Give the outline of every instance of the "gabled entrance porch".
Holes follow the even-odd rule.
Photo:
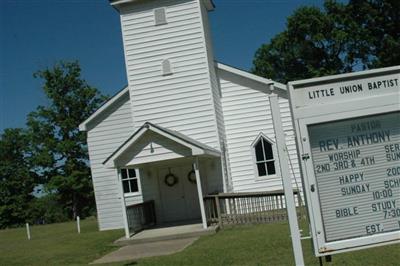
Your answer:
[[[126,238],[147,228],[157,226],[164,226],[178,223],[183,224],[200,223],[203,230],[207,228],[207,222],[204,208],[203,195],[212,192],[221,192],[223,188],[220,156],[220,152],[174,131],[169,130],[150,123],[146,123],[136,132],[105,161],[105,165],[116,169],[121,185],[120,192],[124,218]],[[134,169],[139,189],[135,203],[125,197],[123,184],[124,178],[121,174],[121,169]]]

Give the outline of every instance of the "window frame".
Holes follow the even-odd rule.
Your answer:
[[[278,162],[276,145],[274,141],[271,140],[271,139],[261,132],[257,136],[250,146],[252,157],[252,162],[254,171],[254,175],[256,180],[265,181],[266,179],[279,177],[281,175],[280,172],[279,162]],[[264,149],[263,150],[264,159],[266,159],[266,160],[260,161],[257,160],[256,151],[256,145],[262,138],[267,142],[271,144],[273,158],[269,160],[267,160],[266,157]],[[270,175],[266,175],[260,176],[258,171],[258,167],[257,164],[262,162],[263,163],[264,163],[270,162],[273,161],[275,169],[275,173]],[[266,173],[268,173],[267,166],[266,168]]]
[[[119,170],[120,180],[122,188],[122,192],[124,196],[125,197],[141,195],[141,186],[139,173],[139,169],[128,167],[124,167],[126,168],[120,168]],[[135,178],[137,181],[138,191],[134,192],[130,191],[131,192],[124,192],[124,181],[134,180]],[[129,170],[134,170],[135,172],[135,177],[130,177],[129,174]],[[125,179],[123,179],[122,172],[123,170],[127,171],[127,178]],[[130,182],[128,182],[130,190],[131,190]]]

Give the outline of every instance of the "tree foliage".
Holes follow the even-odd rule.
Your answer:
[[[32,194],[35,183],[35,178],[36,176],[31,170],[30,162],[29,139],[25,132],[21,129],[6,129],[0,137],[0,228],[5,228],[11,226],[17,226],[25,223],[28,218],[28,210],[33,199],[34,198]]]
[[[66,221],[69,219],[67,211],[63,207],[63,205],[57,193],[50,193],[40,197],[34,198],[29,207],[28,216],[27,221],[31,224],[46,224],[62,222]]]
[[[351,0],[346,4],[331,0],[327,0],[322,11],[315,7],[302,7],[296,10],[293,15],[288,18],[286,30],[274,37],[270,43],[262,45],[257,51],[253,63],[252,73],[286,83],[287,81],[348,72],[357,70],[396,65],[400,64],[400,1],[394,0]]]
[[[92,186],[88,164],[88,158],[85,133],[79,131],[78,125],[94,112],[105,99],[96,89],[90,86],[81,77],[81,69],[77,62],[68,63],[62,62],[49,69],[37,72],[34,76],[44,80],[43,90],[50,103],[46,106],[40,106],[33,112],[28,115],[28,127],[31,137],[34,169],[39,175],[48,193],[57,194],[58,199],[70,218],[74,218],[78,215],[85,217],[94,209],[94,202]]]

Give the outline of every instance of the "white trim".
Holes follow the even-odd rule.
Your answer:
[[[203,0],[203,2],[205,6],[207,9],[207,11],[213,11],[214,9],[214,5],[212,0]]]
[[[116,1],[110,2],[110,5],[118,9],[118,5],[123,4],[124,4],[128,3],[133,2],[131,3],[139,1],[137,0],[118,0],[120,1]],[[202,1],[205,5],[208,11],[213,11],[214,9],[214,5],[212,0],[202,0]]]
[[[133,85],[129,77],[129,70],[128,66],[129,66],[127,54],[127,47],[126,38],[123,25],[124,25],[123,18],[123,17],[121,14],[119,17],[120,22],[122,39],[123,43],[124,62],[125,64],[125,72],[127,79],[128,85],[128,89],[130,105],[130,109],[132,125],[134,126],[135,125],[135,121],[134,118],[135,118],[132,106],[132,102],[131,99],[133,99],[133,98],[131,87],[133,90]]]
[[[110,158],[108,158],[105,164],[105,166],[111,168],[115,167],[114,162],[114,160],[120,156],[125,150],[126,149],[120,149]],[[149,129],[142,127],[139,131],[133,138],[123,145],[124,146],[130,146],[141,136]]]
[[[111,168],[115,168],[115,160],[125,152],[127,148],[134,144],[135,142],[149,130],[171,140],[188,148],[192,151],[192,156],[203,155],[207,155],[216,157],[220,157],[222,155],[217,150],[213,150],[200,147],[194,145],[189,142],[191,141],[185,141],[185,140],[175,136],[171,133],[164,131],[149,123],[145,123],[134,135],[131,139],[118,148],[117,152],[110,157],[103,163],[106,167]]]
[[[201,26],[201,37],[205,56],[206,60],[206,63],[205,63],[207,71],[207,81],[209,88],[209,92],[211,97],[208,99],[212,102],[211,103],[213,110],[214,129],[216,133],[217,140],[220,150],[222,150],[219,133],[218,126],[217,112],[214,99],[213,89],[214,89],[212,85],[211,78],[212,78],[211,73],[210,65],[215,62],[209,62],[209,54],[213,55],[212,47],[210,42],[210,47],[207,47],[207,43],[205,26],[203,18],[202,4],[202,0],[198,0],[198,6],[197,4],[198,14]],[[217,80],[218,78],[215,72],[216,78]],[[209,52],[208,48],[212,49]],[[208,14],[205,15],[208,16]]]
[[[268,140],[268,142],[269,142],[274,145],[275,143],[275,141],[274,141],[267,136],[262,132],[260,132],[250,145],[254,147],[255,145],[261,137],[262,137]]]
[[[114,104],[124,95],[127,93],[129,93],[129,88],[128,86],[126,87],[115,95],[106,102],[98,109],[83,122],[79,125],[79,130],[82,131],[87,131],[88,129],[87,125],[97,117]]]
[[[205,213],[204,201],[203,198],[202,185],[200,175],[199,164],[199,160],[196,156],[193,165],[193,167],[195,171],[197,187],[200,208],[202,220],[202,224],[204,229],[207,229],[207,221]]]
[[[142,195],[142,191],[140,179],[140,175],[138,170],[137,168],[129,167],[122,167],[118,170],[127,169],[125,170],[132,169],[135,171],[135,177],[131,178],[129,176],[129,170],[128,173],[128,178],[123,180],[121,175],[121,179],[122,185],[124,181],[135,179],[137,180],[138,191],[136,192],[131,192],[127,193],[123,192],[125,198],[127,198]]]
[[[124,196],[125,198],[129,198],[139,196],[142,194],[138,192],[131,192],[129,193],[124,193]],[[125,169],[124,167],[123,169]],[[139,181],[138,182],[139,184]]]
[[[265,181],[266,179],[277,178],[281,176],[280,169],[278,162],[277,150],[276,143],[273,141],[262,132],[260,132],[250,146],[250,150],[252,157],[252,159],[254,174],[256,181]],[[275,169],[275,174],[271,175],[259,176],[258,172],[256,155],[255,150],[255,144],[261,139],[259,138],[263,138],[267,140],[272,146],[273,158]]]
[[[120,0],[118,1],[110,2],[110,5],[114,6],[127,3],[136,1],[138,0]]]
[[[221,157],[223,156],[224,160],[220,159],[219,162],[221,166],[224,191],[228,189],[224,180],[230,181],[228,180],[232,178],[228,174],[227,168],[229,168],[224,161],[226,154],[222,153],[224,152],[222,148],[223,143],[221,143],[221,139],[224,137],[220,135],[218,124],[219,121],[217,115],[216,101],[219,101],[219,104],[221,104],[221,96],[219,99],[215,99],[213,89],[219,89],[219,96],[221,93],[221,89],[219,83],[219,78],[215,66],[213,47],[211,41],[212,36],[211,35],[208,14],[204,14],[207,20],[208,29],[206,29],[203,17],[203,12],[202,3],[204,3],[207,10],[207,3],[201,0],[198,0],[198,11],[201,27],[201,34],[205,56],[206,56],[206,65],[208,76],[208,83],[210,91],[210,98],[213,111],[214,128],[216,135],[217,139],[216,140],[221,151]],[[212,70],[214,73],[218,88],[217,88],[213,88],[212,80]],[[209,39],[206,38],[207,30],[209,34]],[[207,46],[209,43],[209,47]],[[222,105],[221,108],[222,111]],[[225,131],[225,125],[224,128]]]
[[[216,66],[220,69],[245,78],[253,80],[268,86],[272,85],[276,88],[286,93],[287,89],[285,85],[281,83],[273,81],[274,80],[264,78],[250,73],[218,62],[216,62]]]
[[[121,199],[121,203],[123,218],[124,229],[126,238],[129,239],[130,235],[128,222],[127,218],[126,205],[125,198],[123,190],[122,178],[121,177],[120,170],[118,169],[116,169],[117,177],[117,182],[119,183],[118,188],[119,186],[119,198]]]

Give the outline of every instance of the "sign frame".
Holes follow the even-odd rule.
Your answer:
[[[354,118],[358,118],[400,111],[400,86],[398,85],[392,90],[387,93],[382,90],[377,90],[375,95],[366,95],[354,94],[348,99],[341,98],[337,101],[319,103],[307,105],[305,101],[299,100],[298,93],[304,93],[306,88],[321,86],[334,85],[384,76],[394,74],[400,82],[400,66],[391,67],[354,73],[331,76],[320,78],[289,82],[288,87],[290,103],[296,138],[297,149],[302,176],[303,186],[311,229],[311,233],[315,255],[319,257],[338,253],[396,243],[400,243],[400,229],[395,231],[345,239],[344,240],[326,241],[316,177],[314,171],[314,167],[312,157],[310,139],[308,127],[316,124],[334,122]]]

